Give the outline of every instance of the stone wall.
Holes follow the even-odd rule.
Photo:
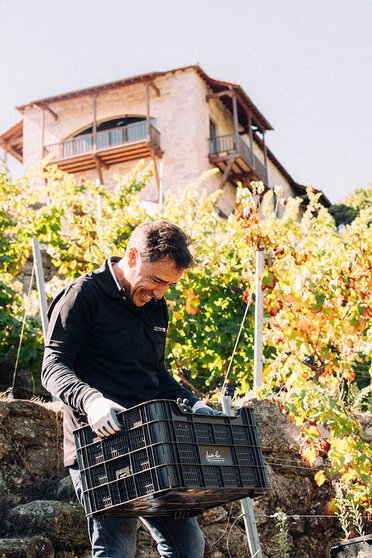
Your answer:
[[[59,403],[44,404],[25,400],[0,400],[0,557],[5,558],[90,558],[84,512],[75,499],[71,484],[62,463],[62,411]],[[325,504],[332,495],[328,484],[319,488],[313,481],[314,470],[306,466],[299,454],[301,440],[299,429],[290,424],[274,403],[250,401],[254,409],[271,488],[254,500],[254,510],[264,558],[280,558],[278,521],[274,516],[280,507],[289,517],[288,524],[290,551],[287,558],[329,558],[329,545],[342,538],[337,519],[325,515]],[[205,558],[217,558],[250,556],[239,503],[233,503],[207,511],[198,518],[206,539]],[[159,555],[146,530],[139,525],[136,558],[154,558]]]
[[[161,148],[163,152],[163,186],[164,192],[176,193],[185,188],[187,184],[198,179],[202,173],[211,168],[208,158],[209,148],[209,118],[215,121],[218,135],[233,133],[233,116],[219,99],[206,100],[206,95],[212,92],[205,82],[193,68],[166,73],[154,80],[161,93],[159,97],[150,86],[150,117],[156,119],[156,126],[161,135]],[[91,96],[81,96],[50,104],[50,108],[58,115],[57,121],[45,110],[44,145],[60,142],[91,125],[93,118],[93,102]],[[138,83],[116,89],[103,91],[97,97],[96,108],[97,122],[101,122],[114,118],[127,115],[146,116],[146,92],[144,84]],[[42,157],[42,112],[38,107],[32,106],[25,108],[24,119],[24,164],[26,169],[35,165]],[[116,174],[122,175],[132,169],[136,161],[114,164],[108,169],[102,169],[104,183],[110,189],[114,188]],[[232,211],[235,199],[235,188],[227,182],[218,206],[226,216]],[[287,195],[291,195],[291,189],[285,178],[271,165],[269,171],[270,185],[282,184]],[[145,201],[158,202],[158,193],[155,178],[152,178],[141,194]],[[216,190],[219,186],[222,174],[218,173],[203,183],[202,188],[209,192]],[[77,179],[82,177],[95,181],[98,177],[98,172],[94,169],[75,174]],[[263,151],[254,143],[254,153],[263,162]]]

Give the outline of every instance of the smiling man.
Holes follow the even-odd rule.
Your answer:
[[[168,314],[164,295],[169,286],[176,283],[192,262],[188,238],[180,228],[165,220],[141,224],[130,237],[124,256],[108,258],[102,267],[71,282],[54,300],[49,310],[49,326],[43,363],[42,380],[45,388],[64,403],[64,442],[65,466],[69,468],[78,498],[82,503],[82,490],[72,431],[87,421],[99,436],[108,436],[121,428],[116,412],[153,399],[188,399],[194,411],[210,414],[216,413],[177,382],[165,367],[164,356]],[[156,540],[160,556],[171,558],[199,558],[203,556],[204,540],[195,518],[177,520],[171,517],[150,517],[142,520]],[[88,527],[92,548],[92,558],[134,558],[136,550],[136,518],[113,517],[100,520],[88,518]]]

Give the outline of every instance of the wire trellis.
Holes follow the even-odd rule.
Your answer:
[[[12,384],[7,396],[10,399],[14,399],[14,390],[17,372],[20,354],[25,326],[27,313],[27,308],[30,298],[31,292],[34,276],[35,265],[33,263],[29,287],[27,297],[27,303],[25,304],[21,330],[19,342],[17,352],[15,366],[13,374]]]

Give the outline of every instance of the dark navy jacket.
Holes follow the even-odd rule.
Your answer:
[[[64,403],[64,449],[66,466],[72,466],[76,457],[72,431],[86,421],[84,404],[93,389],[99,391],[106,397],[128,408],[137,404],[157,398],[172,399],[187,398],[192,406],[198,400],[193,394],[181,386],[165,368],[164,354],[168,315],[167,307],[164,297],[160,300],[152,299],[142,307],[136,307],[129,302],[129,297],[123,290],[119,291],[106,260],[102,267],[71,282],[54,300],[48,312],[49,324],[42,370],[42,382],[46,389]]]

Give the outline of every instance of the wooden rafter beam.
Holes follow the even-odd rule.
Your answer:
[[[33,105],[41,110],[45,110],[55,119],[53,120],[58,120],[58,114],[51,109],[48,105],[44,104],[37,104],[37,103]]]
[[[208,102],[210,99],[223,97],[224,96],[235,97],[236,95],[235,91],[232,89],[228,89],[215,93],[214,93],[206,95],[206,101]]]
[[[11,155],[17,160],[22,163],[23,163],[23,159],[21,154],[15,149],[14,149],[12,145],[6,141],[7,140],[2,139],[0,144],[1,146],[4,150],[5,151]]]
[[[160,98],[160,90],[156,85],[152,79],[146,79],[148,80],[144,80],[144,82],[143,82],[147,88],[148,86],[152,87],[155,92],[158,98],[159,96]]]
[[[22,134],[21,136],[13,137],[9,138],[9,139],[3,141],[6,141],[8,145],[14,145],[22,143],[23,139],[23,138]]]
[[[160,98],[160,90],[155,84],[152,80],[149,84],[154,90],[158,98],[159,96]]]

